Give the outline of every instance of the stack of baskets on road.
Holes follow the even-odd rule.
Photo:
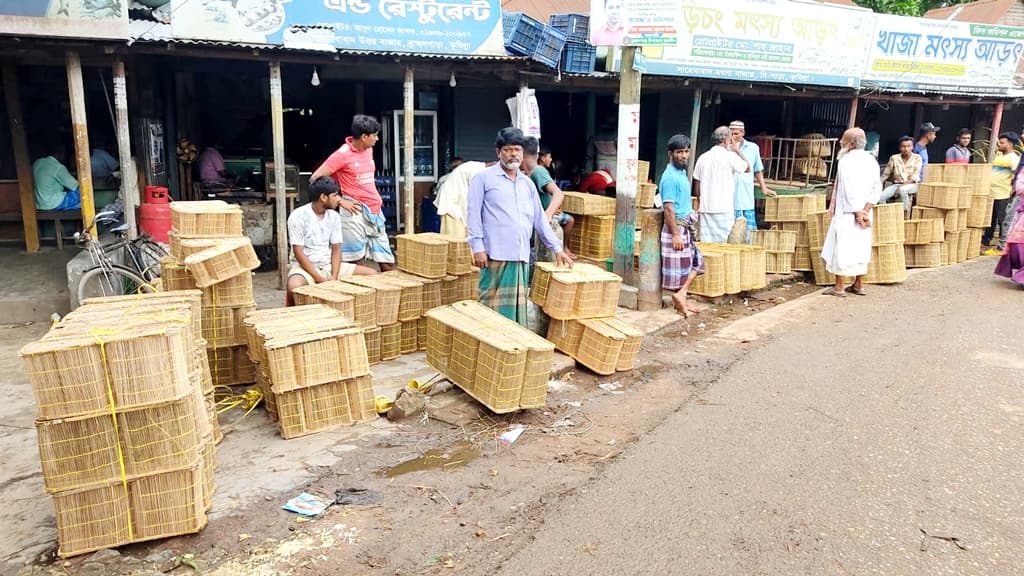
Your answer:
[[[202,319],[203,337],[207,344],[210,368],[215,386],[229,386],[255,383],[255,368],[248,358],[243,320],[255,307],[252,272],[261,265],[250,240],[243,235],[243,211],[237,206],[218,200],[190,202],[175,202],[171,204],[172,224],[170,235],[170,255],[161,260],[161,276],[164,288],[170,290],[197,289],[202,290]]]
[[[789,230],[772,229],[770,230],[757,230],[751,231],[751,245],[764,248],[766,255],[766,272],[774,274],[787,274],[791,273],[797,245],[798,232]]]
[[[945,232],[941,250],[940,265],[953,264],[979,256],[982,250],[981,242],[984,230],[991,222],[994,200],[991,194],[991,164],[930,164],[925,167],[925,182],[930,184],[922,184],[918,193],[918,199],[912,215],[914,219],[942,218]],[[952,201],[955,193],[956,199],[955,207]],[[935,248],[928,248],[929,256]],[[921,190],[925,190],[925,196],[921,197]]]
[[[530,291],[530,299],[542,309],[551,319],[546,337],[561,351],[598,374],[606,375],[633,369],[641,344],[643,333],[615,317],[622,281],[622,277],[595,266],[581,263],[570,269],[547,263],[537,263]]]
[[[575,225],[567,241],[571,251],[577,255],[591,260],[600,261],[612,257],[614,239],[616,199],[594,194],[575,192],[565,192],[565,198],[561,207],[561,211],[574,215]]]
[[[904,281],[907,275],[904,248],[905,229],[902,203],[891,203],[875,206],[872,215],[872,256],[863,282],[875,284],[890,284]],[[821,257],[821,251],[831,223],[831,218],[827,211],[817,211],[808,215],[807,221],[812,264],[816,285],[833,285],[836,277],[826,270],[824,261]]]
[[[713,243],[699,243],[697,245],[703,257],[705,272],[694,279],[689,288],[689,293],[712,298],[760,289],[766,287],[766,263],[767,253],[763,246]]]
[[[214,489],[216,411],[208,397],[212,390],[200,324],[200,292],[186,291],[90,299],[55,325],[40,339],[20,351],[38,407],[36,424],[44,486],[53,498],[60,556],[65,557],[141,541],[197,532],[205,527]]]
[[[320,304],[309,305],[250,312],[244,321],[251,359],[257,365],[258,375],[257,385],[263,394],[268,412],[277,420],[281,436],[288,439],[376,418],[373,389],[363,330],[337,309]]]
[[[773,228],[797,233],[791,268],[792,271],[813,271],[812,267],[807,223],[808,213],[825,211],[825,196],[821,194],[808,194],[806,195],[785,195],[766,198],[764,221]],[[821,145],[821,150],[827,150],[829,146]],[[784,269],[784,265],[777,265],[775,269]],[[776,264],[784,257],[775,257]]]

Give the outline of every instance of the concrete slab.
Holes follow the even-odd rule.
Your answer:
[[[71,248],[61,251],[51,248],[45,248],[34,254],[29,254],[20,248],[0,247],[0,267],[4,272],[0,277],[0,320],[6,323],[47,322],[53,312],[62,315],[68,312],[70,308],[65,268],[68,261],[78,254],[78,250]]]

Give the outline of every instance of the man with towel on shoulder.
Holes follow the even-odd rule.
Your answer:
[[[699,157],[694,168],[693,179],[693,195],[700,198],[700,241],[710,243],[726,243],[731,230],[736,219],[734,211],[734,197],[736,190],[736,175],[751,172],[751,166],[742,153],[740,143],[733,139],[730,127],[720,126],[714,130],[712,137],[714,146]]]

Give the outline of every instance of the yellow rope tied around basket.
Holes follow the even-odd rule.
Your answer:
[[[264,398],[261,390],[254,386],[246,390],[241,394],[235,394],[233,390],[227,386],[217,386],[217,388],[226,389],[230,392],[220,398],[215,403],[217,414],[223,413],[238,407],[244,408],[245,412],[242,416],[227,426],[232,426],[238,424],[254,410]]]
[[[91,332],[95,340],[99,345],[109,405],[117,451],[117,455],[122,487],[124,492],[127,524],[129,541],[134,541],[132,517],[130,506],[130,498],[123,447],[122,447],[113,388],[108,366],[108,362],[103,335],[114,335],[121,330],[107,330],[95,329]]]

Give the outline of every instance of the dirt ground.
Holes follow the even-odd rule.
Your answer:
[[[316,448],[339,456],[317,467],[315,455],[304,455],[302,461],[315,463],[298,484],[281,486],[272,476],[294,465],[285,453],[276,455],[264,474],[231,481],[251,482],[251,493],[229,508],[218,511],[216,501],[209,525],[200,534],[132,545],[65,560],[55,558],[55,542],[24,565],[0,564],[5,574],[209,574],[213,575],[368,574],[484,574],[515,552],[542,521],[545,510],[573,494],[583,492],[620,453],[688,402],[699,402],[698,395],[745,353],[743,340],[714,338],[723,326],[817,290],[812,285],[788,284],[746,298],[728,297],[709,304],[701,315],[677,322],[646,338],[635,370],[600,378],[581,367],[550,383],[547,408],[503,416],[490,415],[458,390],[447,391],[430,402],[427,412],[397,425],[360,425],[358,433]],[[354,488],[364,500],[354,505],[336,505],[312,520],[280,509],[287,500],[303,491],[329,497]],[[510,446],[496,436],[520,424],[526,431]],[[249,417],[264,429],[272,429],[265,414],[258,410]],[[37,330],[10,328],[31,338]],[[221,422],[231,421],[238,414],[226,413]],[[17,450],[36,450],[23,441]],[[289,445],[302,445],[307,439],[295,439]]]

